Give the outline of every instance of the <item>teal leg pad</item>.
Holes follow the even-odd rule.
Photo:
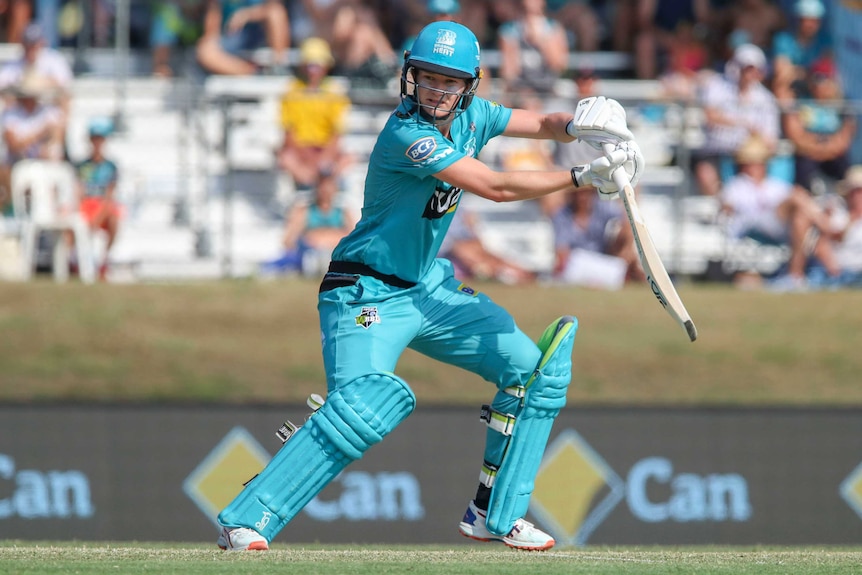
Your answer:
[[[567,389],[571,379],[571,355],[578,324],[576,318],[565,316],[550,326],[538,343],[543,353],[534,373],[526,385],[526,390],[516,417],[511,436],[507,439],[502,459],[492,488],[486,523],[488,530],[497,535],[507,535],[518,519],[526,515],[535,480],[550,434],[553,423],[559,412],[565,406]]]
[[[330,393],[322,407],[286,442],[269,463],[219,515],[218,520],[222,526],[253,528],[270,542],[302,508],[351,462],[359,459],[368,448],[379,442],[414,410],[415,397],[406,382],[391,373],[376,373],[358,378]]]

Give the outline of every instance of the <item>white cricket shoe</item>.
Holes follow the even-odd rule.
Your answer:
[[[258,550],[267,550],[269,549],[267,540],[253,529],[240,527],[241,528],[234,528],[222,527],[218,539],[217,543],[220,548],[224,550],[235,551]]]
[[[500,541],[509,547],[522,550],[539,551],[547,550],[554,546],[555,542],[553,538],[522,518],[516,521],[511,531],[505,536],[496,535],[487,530],[486,523],[486,512],[477,508],[474,501],[471,501],[459,526],[459,530],[464,536],[481,541]]]

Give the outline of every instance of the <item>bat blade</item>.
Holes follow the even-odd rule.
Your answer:
[[[623,169],[617,169],[613,174],[614,181],[618,186],[633,234],[639,258],[647,278],[648,284],[656,299],[673,318],[686,332],[690,340],[694,342],[697,337],[697,329],[672,282],[660,257],[639,209],[633,189]]]

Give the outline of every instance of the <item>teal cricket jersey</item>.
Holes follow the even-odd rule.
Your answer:
[[[437,179],[433,175],[466,156],[475,157],[491,138],[503,134],[511,115],[511,109],[475,96],[470,106],[452,122],[449,139],[445,138],[433,124],[417,117],[413,101],[404,100],[389,119],[378,138],[370,157],[364,192],[364,201],[360,220],[354,230],[340,242],[333,252],[332,260],[362,263],[384,274],[394,275],[411,282],[417,282],[431,268],[460,199],[462,190]]]

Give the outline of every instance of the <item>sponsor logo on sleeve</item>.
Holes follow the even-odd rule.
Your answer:
[[[455,152],[455,149],[450,147],[446,147],[433,156],[425,160],[420,162],[420,166],[430,166]]]
[[[416,141],[408,147],[405,155],[414,162],[421,162],[427,158],[436,150],[437,146],[436,139],[432,136],[427,136]]]

